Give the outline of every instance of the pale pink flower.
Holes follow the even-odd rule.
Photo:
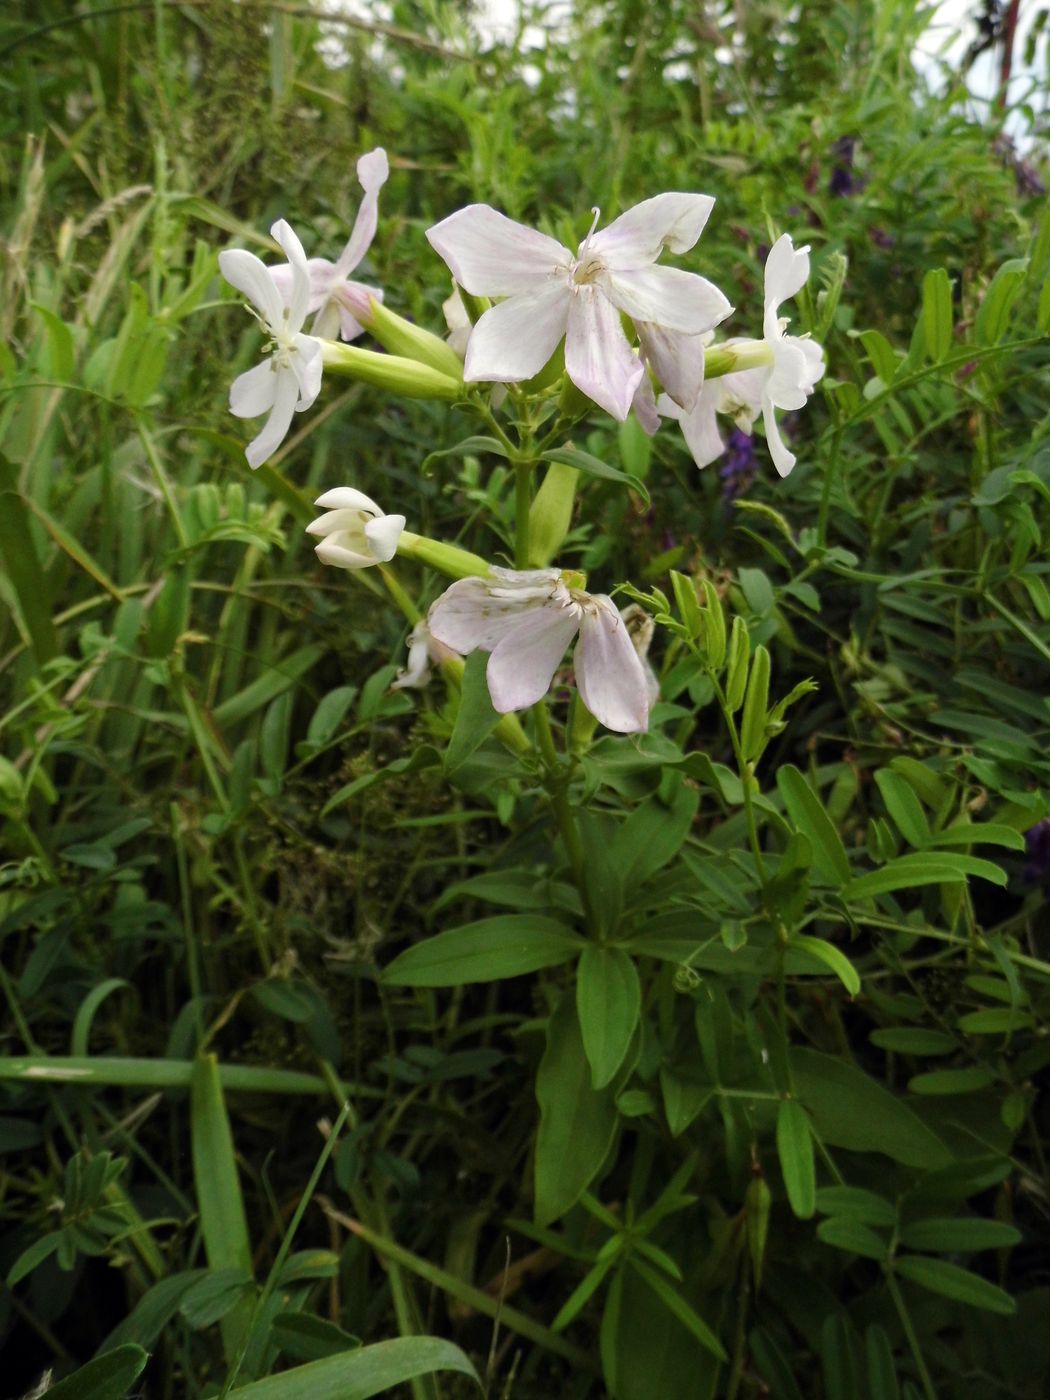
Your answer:
[[[590,594],[575,585],[580,576],[566,575],[556,569],[518,571],[493,567],[488,578],[471,577],[454,582],[431,607],[427,620],[432,636],[464,656],[478,648],[491,652],[486,675],[493,706],[500,714],[526,708],[545,696],[568,646],[580,634],[573,661],[576,682],[584,705],[608,729],[628,733],[646,730],[650,705],[649,681],[627,627],[610,597]]]
[[[315,335],[329,339],[339,338],[349,342],[364,332],[358,317],[368,317],[369,299],[383,300],[383,291],[352,280],[348,277],[361,262],[373,241],[377,227],[379,191],[389,177],[389,163],[384,149],[380,147],[360,157],[357,163],[357,172],[364,194],[351,235],[336,263],[323,258],[310,258],[307,263],[310,279],[309,313],[317,313],[312,330]],[[271,272],[281,294],[286,300],[290,292],[292,268],[287,265],[273,268]]]
[[[787,336],[788,319],[779,317],[780,303],[796,295],[809,277],[809,248],[794,249],[790,235],[784,233],[773,246],[765,264],[763,340],[770,357],[768,365],[742,370],[706,381],[692,409],[685,412],[666,394],[657,403],[659,412],[678,419],[696,464],[703,468],[723,453],[726,447],[717,426],[716,414],[728,415],[744,433],[751,433],[755,419],[762,417],[769,451],[779,475],[786,478],[797,461],[782,439],[774,410],[796,410],[802,408],[826,370],[822,348],[808,337]],[[752,346],[763,343],[732,339],[725,342],[725,348]]]
[[[249,298],[271,338],[268,359],[238,377],[230,388],[230,411],[239,417],[269,416],[262,430],[246,449],[246,457],[253,470],[266,461],[278,448],[289,430],[294,412],[310,407],[319,393],[322,376],[322,348],[320,340],[302,333],[310,294],[310,280],[302,244],[284,219],[273,224],[271,232],[286,254],[291,273],[288,297],[283,302],[271,272],[253,253],[238,248],[219,253],[220,272],[227,281]]]
[[[712,328],[733,310],[722,293],[705,278],[676,268],[654,265],[664,248],[680,254],[695,246],[715,201],[706,195],[667,192],[636,205],[598,233],[593,227],[575,254],[554,239],[513,221],[487,205],[468,205],[428,230],[427,237],[465,291],[478,296],[501,299],[474,326],[467,349],[464,376],[467,381],[519,382],[537,375],[565,337],[565,370],[575,386],[618,419],[626,419],[646,367],[632,350],[620,320],[621,312],[633,320],[643,352],[666,387],[692,407],[702,379],[684,353],[689,339]]]
[[[422,689],[429,683],[432,665],[439,664],[459,655],[451,648],[439,642],[432,636],[426,619],[416,623],[409,637],[407,666],[400,669],[389,689],[396,690],[411,688]]]

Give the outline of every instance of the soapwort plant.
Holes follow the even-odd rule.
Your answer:
[[[613,577],[599,593],[582,572],[557,562],[575,513],[588,509],[583,480],[598,478],[645,497],[641,480],[575,446],[574,439],[596,412],[656,433],[662,415],[681,422],[703,468],[720,454],[719,413],[747,433],[761,416],[774,465],[783,476],[795,465],[776,424],[775,410],[802,408],[824,371],[823,349],[808,336],[787,335],[780,305],[800,293],[809,275],[809,251],[783,233],[767,258],[761,338],[713,338],[733,310],[724,294],[700,273],[660,260],[692,254],[715,203],[709,195],[672,192],[648,198],[599,229],[598,209],[576,251],[479,203],[449,214],[426,234],[453,277],[448,340],[399,315],[379,292],[342,280],[354,258],[308,264],[287,222],[272,227],[289,263],[269,270],[248,253],[223,253],[222,271],[262,312],[275,352],[234,386],[230,407],[272,409],[266,428],[247,450],[252,467],[274,450],[289,420],[300,361],[404,395],[442,400],[477,419],[480,430],[461,450],[494,457],[514,472],[513,555],[485,557],[410,530],[413,504],[402,492],[394,515],[350,484],[333,486],[316,501],[325,512],[308,526],[321,561],[352,572],[375,567],[412,628],[409,662],[394,685],[425,686],[436,667],[457,703],[444,763],[451,782],[463,781],[471,757],[490,739],[502,745],[507,763],[489,780],[540,793],[556,829],[543,878],[556,882],[567,872],[573,897],[443,931],[405,950],[384,972],[390,986],[440,987],[493,980],[576,964],[576,983],[551,982],[546,1054],[536,1082],[542,1120],[535,1155],[535,1218],[544,1227],[565,1214],[593,1182],[612,1141],[605,1128],[565,1156],[566,1110],[606,1122],[610,1095],[623,1087],[645,1038],[639,956],[667,960],[667,948],[645,943],[657,878],[672,866],[662,908],[688,908],[698,897],[675,862],[697,810],[697,786],[705,783],[744,812],[757,888],[755,920],[768,931],[784,1000],[785,955],[792,948],[855,986],[853,967],[833,943],[796,933],[802,905],[781,896],[791,882],[790,859],[768,867],[755,811],[764,802],[756,765],[794,702],[814,687],[805,680],[778,701],[770,697],[770,656],[738,615],[730,624],[715,584],[672,572],[673,597]],[[656,627],[717,699],[732,746],[732,770],[665,731],[680,711],[660,701],[660,683],[648,658]],[[724,1357],[718,1338],[676,1291],[660,1251],[640,1240],[636,1273],[672,1305],[704,1347]],[[381,348],[349,346],[330,338],[332,298]],[[452,581],[425,607],[403,566],[414,561]],[[630,801],[614,816],[611,768],[642,777]],[[683,990],[696,981],[683,940],[674,939],[670,959]],[[573,645],[573,685],[564,701],[563,658]],[[358,169],[386,172],[384,154],[364,156]],[[364,183],[371,230],[378,185]],[[309,336],[302,331],[307,304],[318,313]],[[577,1077],[575,1095],[564,1094],[564,1074]]]

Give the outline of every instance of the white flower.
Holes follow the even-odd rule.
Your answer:
[[[269,414],[263,429],[245,450],[248,463],[254,470],[275,452],[287,434],[294,412],[309,408],[319,393],[322,375],[322,348],[320,340],[301,333],[308,306],[310,284],[303,247],[287,222],[279,219],[270,231],[285,252],[292,270],[292,284],[288,304],[283,303],[270,271],[254,254],[242,249],[227,250],[219,254],[220,271],[226,280],[250,299],[271,337],[269,359],[237,377],[230,390],[230,411],[240,418]]]
[[[762,417],[770,453],[778,473],[786,478],[797,461],[782,439],[774,411],[801,409],[825,372],[823,349],[808,337],[787,336],[788,319],[779,317],[780,303],[796,295],[809,276],[809,247],[795,250],[790,235],[783,234],[772,247],[765,265],[763,342],[725,341],[725,348],[765,343],[771,358],[768,366],[738,371],[706,382],[691,411],[684,412],[666,395],[658,399],[657,410],[679,420],[688,445],[698,466],[705,467],[726,450],[715,420],[718,413],[733,418],[741,430],[750,434],[756,417]]]
[[[379,192],[389,176],[389,163],[384,148],[377,148],[359,158],[356,171],[364,193],[350,238],[336,263],[323,258],[310,258],[306,264],[310,280],[309,312],[317,314],[311,331],[316,335],[328,339],[339,338],[350,341],[362,334],[364,329],[357,318],[368,316],[369,299],[383,300],[383,291],[349,279],[349,275],[360,264],[374,238],[377,226]],[[288,302],[295,270],[288,264],[271,269],[271,274],[283,299]]]
[[[626,419],[645,367],[631,349],[619,317],[622,312],[633,318],[644,353],[666,386],[691,408],[701,383],[694,370],[685,368],[687,339],[712,328],[733,310],[722,293],[704,277],[654,263],[665,247],[678,254],[694,247],[715,202],[705,194],[665,193],[634,206],[599,233],[593,227],[575,254],[554,239],[513,221],[486,205],[469,205],[428,230],[427,237],[462,287],[474,295],[503,299],[480,317],[470,336],[463,375],[467,381],[517,382],[531,378],[547,363],[564,335],[566,373],[581,391],[620,420]]]
[[[430,679],[431,666],[458,655],[449,647],[437,641],[432,635],[425,619],[416,623],[409,637],[409,649],[407,666],[399,670],[397,676],[390,686],[391,690],[426,687]]]
[[[580,578],[552,569],[517,571],[493,567],[488,578],[471,577],[454,582],[431,607],[427,621],[434,638],[464,655],[480,648],[491,652],[486,677],[494,708],[501,714],[525,708],[544,697],[568,646],[579,633],[573,662],[576,681],[584,705],[606,728],[627,734],[647,728],[650,700],[648,679],[627,627],[609,596],[593,595],[576,586]]]
[[[326,512],[305,527],[307,532],[321,538],[314,550],[323,563],[350,570],[360,569],[388,561],[394,557],[406,521],[402,514],[386,515],[372,499],[354,488],[343,487],[330,490],[316,500],[315,504]]]
[[[472,325],[458,287],[454,285],[452,293],[441,305],[449,334],[446,338],[448,344],[461,359],[465,357],[472,329]]]

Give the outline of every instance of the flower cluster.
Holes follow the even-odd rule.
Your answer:
[[[715,331],[734,310],[721,290],[701,275],[660,260],[693,251],[714,207],[709,195],[671,191],[643,201],[601,228],[599,210],[575,251],[544,232],[525,227],[484,203],[457,210],[428,230],[427,237],[454,277],[452,294],[443,305],[450,333],[447,342],[391,311],[380,289],[352,280],[377,232],[379,194],[390,173],[385,151],[376,148],[357,162],[362,199],[350,238],[336,261],[306,256],[298,237],[283,219],[270,230],[286,261],[269,267],[245,249],[220,254],[221,272],[248,300],[268,335],[267,358],[234,381],[230,409],[240,417],[268,416],[245,453],[253,469],[274,456],[297,413],[315,402],[324,369],[406,394],[467,403],[489,420],[509,395],[514,405],[558,397],[558,423],[570,427],[586,413],[579,394],[622,422],[634,411],[646,432],[656,432],[663,417],[677,420],[696,464],[703,468],[727,452],[718,418],[731,422],[731,452],[722,473],[729,502],[743,488],[753,468],[752,432],[760,419],[776,471],[786,477],[797,461],[782,437],[776,413],[801,409],[825,371],[822,348],[806,336],[790,335],[780,306],[800,292],[809,277],[809,250],[782,234],[765,260],[762,338],[714,340]],[[599,722],[623,734],[646,729],[656,681],[625,617],[607,595],[586,592],[583,576],[555,568],[522,568],[554,557],[545,545],[537,561],[519,529],[516,570],[501,568],[406,531],[404,515],[386,515],[375,502],[352,487],[339,487],[318,498],[324,513],[308,526],[323,562],[354,571],[408,553],[456,578],[414,630],[408,668],[396,681],[401,687],[425,684],[431,662],[488,651],[487,677],[494,708],[502,714],[532,705],[548,692],[569,645],[576,640],[573,669],[581,701]],[[547,518],[564,523],[554,533],[555,550],[568,527],[572,491]],[[367,330],[386,353],[349,346]]]

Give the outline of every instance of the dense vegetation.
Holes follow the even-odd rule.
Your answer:
[[[1049,438],[1050,233],[1037,144],[1014,148],[955,80],[933,96],[912,63],[929,9],[910,0],[808,0],[803,6],[609,0],[558,9],[544,45],[480,45],[463,6],[398,0],[368,21],[232,0],[106,6],[35,0],[0,14],[0,229],[0,939],[0,1391],[20,1397],[53,1370],[56,1396],[208,1396],[253,1382],[264,1397],[477,1394],[471,1362],[490,1396],[1037,1399],[1050,1372],[1046,1065],[1050,1063]],[[573,437],[584,472],[560,561],[609,591],[626,580],[659,623],[651,651],[663,694],[645,737],[573,735],[555,694],[556,753],[545,766],[502,745],[471,666],[462,686],[391,690],[410,627],[379,573],[323,569],[303,532],[321,492],[349,483],[430,534],[504,564],[515,554],[515,476],[460,409],[336,380],[259,472],[248,471],[228,385],[258,357],[260,335],[216,270],[219,250],[237,244],[274,257],[266,229],[284,215],[312,248],[337,252],[359,201],[355,161],[382,144],[392,165],[364,275],[395,310],[441,335],[450,279],[424,231],[464,203],[485,201],[574,245],[590,225],[664,189],[710,192],[717,210],[690,261],[757,320],[767,247],[785,230],[812,247],[813,278],[791,314],[824,345],[829,373],[789,431],[799,465],[778,481],[759,438],[700,473],[676,430],[652,438],[595,410]],[[424,610],[445,582],[410,560],[397,562],[395,588]],[[579,806],[583,871],[561,841],[549,798]],[[552,951],[585,910],[601,937],[579,960]],[[434,941],[466,927],[453,968],[434,971]],[[718,657],[714,612],[743,639],[744,656]],[[526,967],[513,950],[526,925],[548,950]]]

